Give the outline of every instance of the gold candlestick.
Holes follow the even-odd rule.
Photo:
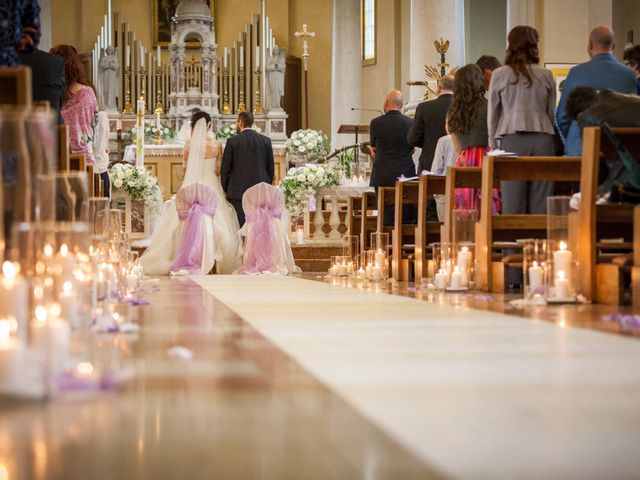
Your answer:
[[[239,91],[239,96],[238,113],[244,112],[246,109],[245,98],[244,87],[245,73],[244,68],[239,68],[239,82],[240,86]]]
[[[261,75],[262,71],[259,67],[255,70],[254,74],[256,78],[256,88],[255,99],[254,114],[260,115],[264,113],[261,102],[260,83]]]
[[[144,67],[141,67],[139,73],[141,80],[141,97],[145,97],[146,99],[146,77],[147,73]],[[145,110],[146,112],[146,107]]]
[[[156,73],[156,81],[157,91],[156,102],[155,113],[158,114],[162,115],[164,113],[162,103],[162,90],[160,86],[161,84],[161,78],[162,74],[160,73]]]
[[[231,111],[229,103],[229,71],[228,67],[223,67],[223,82],[224,86],[223,97],[223,115],[227,115],[231,114]]]
[[[125,104],[123,114],[133,114],[132,106],[131,101],[130,80],[131,74],[131,68],[127,67],[125,71],[125,83],[126,89],[125,100]]]

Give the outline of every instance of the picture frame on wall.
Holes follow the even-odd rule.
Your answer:
[[[175,14],[178,5],[180,0],[152,0],[153,36],[154,47],[159,45],[162,49],[168,47],[171,41],[171,20]],[[204,0],[209,6],[212,18],[214,16],[214,0]],[[196,48],[200,45],[196,42],[187,42],[187,48]]]
[[[562,91],[565,81],[570,71],[574,66],[579,65],[576,63],[545,63],[544,67],[552,72],[553,77],[556,84],[556,104],[559,104]]]

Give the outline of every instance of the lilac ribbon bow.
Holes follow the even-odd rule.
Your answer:
[[[175,258],[171,267],[172,271],[186,270],[192,272],[200,270],[202,266],[202,256],[204,243],[203,232],[203,219],[205,215],[213,218],[216,212],[217,200],[215,192],[210,188],[202,184],[196,183],[182,188],[176,196],[176,207],[179,219],[185,223],[181,233]]]
[[[264,184],[259,184],[247,191],[243,200],[243,206],[245,210],[247,222],[251,227],[248,233],[243,265],[239,273],[259,273],[271,270],[278,265],[279,255],[278,242],[274,222],[282,218],[284,207],[282,193],[274,187]],[[255,194],[256,199],[252,198]]]

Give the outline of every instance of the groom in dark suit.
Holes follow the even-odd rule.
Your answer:
[[[258,133],[251,129],[254,120],[252,113],[244,111],[239,114],[236,123],[238,134],[228,139],[224,151],[221,168],[221,182],[227,198],[236,210],[240,226],[245,224],[245,216],[242,206],[242,197],[245,191],[256,184],[264,182],[272,184],[274,176],[274,161],[271,140],[267,137]]]

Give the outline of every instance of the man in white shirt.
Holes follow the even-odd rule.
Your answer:
[[[451,135],[447,135],[440,138],[437,143],[430,173],[435,175],[444,176],[446,175],[447,168],[454,165],[458,156]],[[436,205],[437,215],[439,221],[444,221],[445,201],[445,195],[437,194],[434,197]]]

